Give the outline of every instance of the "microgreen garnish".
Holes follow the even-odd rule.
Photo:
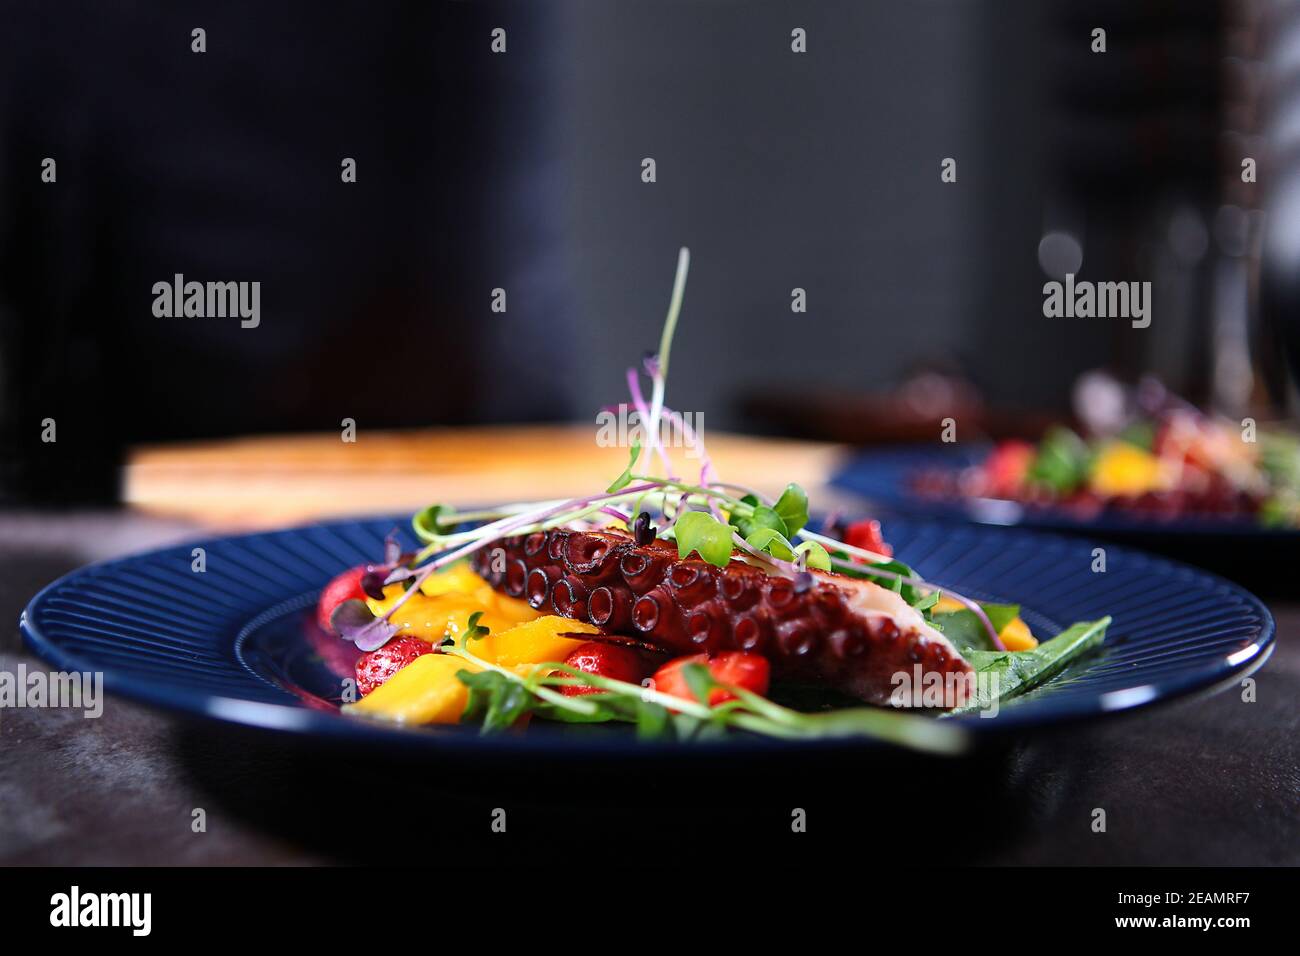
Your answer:
[[[896,710],[863,707],[808,714],[787,708],[746,689],[719,681],[705,668],[691,663],[681,669],[693,699],[668,695],[652,687],[633,684],[579,670],[561,662],[538,663],[525,674],[490,663],[469,650],[468,630],[461,640],[443,645],[440,652],[460,657],[478,670],[460,670],[456,676],[470,691],[461,721],[480,725],[480,733],[493,733],[513,726],[527,713],[570,723],[618,721],[635,724],[640,738],[702,740],[729,727],[760,735],[791,739],[866,737],[937,754],[957,754],[966,748],[969,734],[959,726]],[[599,692],[571,698],[562,689],[576,686],[593,687]],[[710,707],[707,700],[720,688],[736,698]]]
[[[766,552],[778,559],[786,562],[793,561],[795,556],[793,547],[787,538],[781,532],[769,527],[759,527],[744,539],[751,548],[759,552]]]
[[[691,511],[679,516],[674,527],[679,557],[685,558],[695,551],[704,561],[725,568],[730,561],[733,549],[731,526],[725,525],[711,514],[703,511]]]
[[[444,510],[441,505],[433,504],[416,513],[412,520],[412,526],[419,540],[426,542],[434,541],[447,532],[446,526],[440,523],[438,519],[440,514]]]
[[[384,546],[384,566],[388,568],[395,567],[402,559],[402,552],[400,544],[397,538],[397,529],[395,528],[385,537]]]
[[[347,613],[338,632],[369,650],[397,631],[387,622],[432,573],[502,538],[563,526],[590,526],[604,516],[626,527],[629,515],[638,515],[633,530],[638,543],[647,544],[656,537],[675,539],[681,558],[694,553],[713,565],[725,568],[736,553],[773,573],[790,577],[813,570],[845,573],[889,587],[924,614],[938,598],[938,590],[904,564],[808,530],[808,496],[798,484],[788,484],[774,502],[750,489],[717,480],[701,436],[695,433],[684,416],[663,404],[673,340],[691,256],[684,247],[679,254],[672,296],[657,352],[641,363],[653,386],[648,403],[642,393],[639,369],[629,368],[627,378],[632,400],[644,428],[645,443],[633,442],[626,468],[602,494],[575,499],[520,503],[486,510],[460,512],[434,503],[413,516],[413,530],[425,547],[409,562],[389,568],[383,584],[402,582],[406,588],[378,619],[363,620],[356,608]],[[674,477],[661,435],[661,421],[701,454],[700,480],[693,484]],[[1002,649],[996,630],[978,604],[949,590],[947,594],[964,604],[987,630],[990,647]],[[657,456],[664,468],[664,476],[636,472],[643,457],[652,462]],[[367,588],[367,593],[376,599],[382,590]],[[651,511],[661,516],[657,528],[652,522]]]
[[[913,608],[924,614],[936,605],[940,599],[942,592],[938,590],[933,590],[918,598],[912,604]],[[937,625],[931,619],[931,624],[939,629]],[[926,615],[928,620],[930,615]]]
[[[831,571],[831,563],[829,554],[824,546],[816,541],[804,541],[794,549],[795,559],[800,562],[802,566],[827,571]],[[935,597],[937,601],[937,592],[933,592]]]
[[[787,537],[797,533],[807,524],[809,517],[807,495],[799,485],[791,483],[785,489],[774,505],[774,510],[781,518],[785,524]]]
[[[480,640],[487,636],[490,632],[489,628],[480,624],[480,620],[484,612],[480,611],[476,611],[469,616],[464,636],[466,641],[473,640]]]
[[[384,590],[387,574],[381,571],[368,571],[360,578],[360,585],[363,591],[373,599],[382,601],[385,597]]]
[[[349,599],[340,603],[331,614],[330,623],[333,630],[345,639],[353,641],[360,650],[371,651],[383,646],[397,631],[397,627],[384,618],[376,618],[365,603],[358,599]]]
[[[619,491],[631,483],[633,473],[641,452],[640,438],[633,440],[627,467],[621,475],[606,489],[608,494]]]
[[[697,701],[703,705],[708,706],[711,693],[714,683],[708,668],[696,663],[683,665],[680,671],[689,689]]]
[[[731,523],[742,537],[749,539],[756,530],[767,529],[775,532],[783,538],[788,538],[790,533],[785,522],[775,509],[769,506],[760,504],[756,501],[748,501],[753,496],[747,496],[741,501],[751,505],[752,511],[748,516],[738,513],[732,516]]]
[[[535,700],[523,682],[512,680],[502,673],[494,671],[473,672],[461,669],[456,676],[470,689],[469,697],[461,719],[463,723],[480,723],[482,733],[490,733],[511,727],[526,713],[535,706]]]

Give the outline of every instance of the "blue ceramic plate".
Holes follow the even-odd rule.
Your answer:
[[[206,541],[206,572],[193,572],[191,545],[163,550],[86,567],[48,586],[31,601],[20,622],[32,650],[59,670],[104,671],[106,687],[117,694],[186,714],[321,737],[440,751],[522,751],[572,755],[706,747],[741,750],[823,746],[863,746],[862,741],[780,742],[740,736],[709,744],[639,744],[625,725],[563,726],[535,722],[525,733],[484,737],[461,727],[393,728],[347,718],[336,711],[343,677],[349,674],[357,651],[314,627],[314,602],[323,584],[339,571],[382,555],[382,538],[406,519],[353,521]],[[978,732],[1033,725],[1118,711],[1233,681],[1263,663],[1271,649],[1275,627],[1268,611],[1251,593],[1203,572],[1122,548],[1108,548],[1106,573],[1093,573],[1092,543],[1015,531],[899,520],[888,527],[896,551],[929,579],[978,599],[1020,603],[1035,634],[1048,637],[1074,622],[1110,615],[1115,619],[1102,652],[1078,662],[1043,687],[1005,705],[996,719],[962,718]]]

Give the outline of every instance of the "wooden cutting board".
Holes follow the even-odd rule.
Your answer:
[[[124,479],[124,497],[132,507],[149,513],[187,519],[214,528],[262,528],[327,517],[413,511],[435,501],[459,505],[584,495],[603,489],[626,468],[628,449],[597,446],[595,426],[510,426],[357,433],[355,443],[345,443],[338,434],[251,437],[211,442],[138,448],[130,456]],[[706,441],[718,476],[776,494],[791,480],[800,483],[815,497],[844,452],[838,445],[712,433]],[[696,478],[701,463],[677,449],[673,454],[679,476]]]

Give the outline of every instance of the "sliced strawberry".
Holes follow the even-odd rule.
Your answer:
[[[376,650],[364,654],[356,661],[356,673],[359,694],[364,697],[418,657],[436,650],[432,644],[417,637],[405,636],[395,638]]]
[[[343,572],[328,583],[322,592],[317,604],[317,622],[321,629],[332,633],[330,618],[335,608],[346,600],[352,599],[365,600],[367,596],[362,586],[362,578],[369,572],[369,566],[362,565]]]
[[[644,654],[634,649],[614,644],[594,641],[582,644],[566,658],[565,663],[581,671],[638,685],[644,677],[648,676],[653,668]],[[561,689],[565,696],[577,696],[601,692],[598,687],[568,686]]]
[[[760,695],[767,694],[770,677],[770,665],[766,658],[753,654],[732,651],[719,654],[711,658],[704,654],[680,657],[668,662],[654,674],[653,682],[655,689],[669,695],[690,700],[697,699],[681,669],[686,665],[697,664],[706,667],[715,680],[740,687]],[[710,692],[708,704],[712,706],[736,699],[735,695],[718,687]]]
[[[855,522],[845,529],[843,541],[848,545],[870,551],[888,557],[893,557],[893,548],[883,541],[880,522],[873,519]]]

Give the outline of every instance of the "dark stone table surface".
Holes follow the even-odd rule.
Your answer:
[[[1256,674],[1256,701],[1246,703],[1238,686],[1099,721],[1007,738],[958,761],[937,761],[900,754],[848,754],[782,761],[636,761],[560,766],[531,761],[431,761],[317,748],[270,733],[196,724],[110,697],[99,720],[59,710],[0,710],[0,864],[304,864],[380,861],[457,865],[469,859],[543,863],[555,856],[623,861],[778,853],[906,863],[1241,865],[1300,864],[1300,603],[1273,603],[1280,638],[1271,660]],[[131,514],[0,515],[0,671],[36,663],[21,645],[16,625],[21,608],[40,586],[89,560],[185,539],[194,529]],[[507,833],[493,833],[489,822],[496,807],[507,809]],[[792,808],[806,810],[807,833],[791,834]],[[1092,832],[1097,808],[1106,810],[1106,832]],[[204,833],[191,827],[196,808],[207,818]]]

